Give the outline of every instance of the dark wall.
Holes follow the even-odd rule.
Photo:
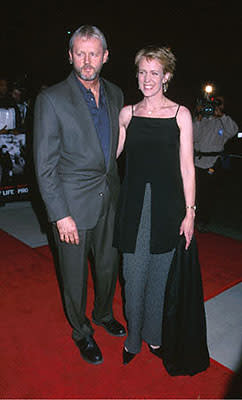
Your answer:
[[[139,99],[133,62],[136,51],[145,45],[152,43],[171,46],[177,58],[177,70],[168,92],[168,96],[192,109],[203,85],[207,80],[215,83],[218,95],[224,95],[227,112],[242,126],[240,96],[242,87],[241,72],[242,68],[241,55],[240,33],[241,19],[238,6],[222,6],[219,1],[188,2],[184,5],[177,4],[164,5],[164,2],[154,2],[150,5],[133,2],[115,2],[92,0],[91,4],[84,6],[82,2],[68,2],[62,6],[58,1],[44,2],[22,2],[14,7],[6,3],[1,5],[1,16],[0,37],[1,59],[0,72],[7,73],[10,78],[25,76],[31,86],[35,88],[43,83],[52,84],[66,77],[70,69],[67,52],[69,36],[67,32],[87,23],[97,25],[106,35],[110,50],[110,60],[103,70],[104,76],[120,85],[125,93],[125,101],[129,103]]]

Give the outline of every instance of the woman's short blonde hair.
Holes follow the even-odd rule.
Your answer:
[[[171,50],[167,47],[163,47],[155,46],[152,45],[150,46],[145,47],[138,51],[135,57],[135,64],[138,71],[140,61],[141,61],[142,56],[149,60],[151,60],[155,59],[160,62],[160,63],[163,67],[163,70],[164,74],[169,73],[169,76],[168,81],[170,81],[174,74],[176,65],[176,59],[174,55]]]

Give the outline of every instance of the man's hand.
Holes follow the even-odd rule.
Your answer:
[[[57,223],[56,223],[60,238],[61,241],[68,243],[75,244],[79,245],[79,237],[77,228],[75,222],[72,218],[72,217],[69,216],[64,218],[57,221]]]

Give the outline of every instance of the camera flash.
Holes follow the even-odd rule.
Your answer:
[[[204,89],[207,94],[211,94],[213,91],[213,86],[211,85],[206,85]]]

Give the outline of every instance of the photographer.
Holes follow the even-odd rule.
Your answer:
[[[218,199],[218,190],[220,186],[222,175],[221,166],[224,148],[225,143],[232,137],[236,135],[238,131],[238,126],[232,118],[224,113],[224,100],[222,96],[215,99],[211,99],[198,103],[197,108],[197,115],[193,122],[194,142],[195,157],[196,179],[196,202],[197,206],[196,227],[201,232],[207,232],[212,213]]]

